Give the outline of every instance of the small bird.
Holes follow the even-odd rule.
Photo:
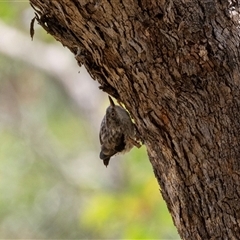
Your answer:
[[[100,159],[102,159],[105,166],[107,167],[109,163],[111,157],[117,153],[124,153],[131,150],[133,146],[140,147],[140,143],[138,142],[137,133],[135,125],[132,121],[127,111],[122,107],[114,103],[110,96],[109,97],[110,105],[107,109],[104,117],[101,124],[99,136],[101,146]]]

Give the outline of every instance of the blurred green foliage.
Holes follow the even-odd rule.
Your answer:
[[[27,34],[30,35],[30,24],[31,20],[35,17],[34,10],[30,7],[29,0],[6,0],[4,1],[0,1],[0,20],[10,25],[15,27],[17,29],[23,31]],[[42,40],[45,42],[51,42],[56,41],[50,34],[46,34],[46,33],[39,25],[35,20],[34,28],[35,32],[35,35],[39,36],[37,38]]]
[[[116,157],[111,160],[110,166],[106,169],[98,157],[99,153],[98,133],[79,109],[77,109],[63,87],[55,80],[31,66],[31,67],[5,56],[0,56],[0,197],[0,228],[1,238],[14,239],[137,239],[180,239],[161,195],[144,147],[136,149],[121,157]],[[21,2],[9,1],[0,3],[0,17],[10,24],[14,23],[23,18],[22,14],[31,10],[27,2]],[[17,27],[24,31],[18,24]]]
[[[17,3],[16,1],[12,1],[10,0],[8,1],[1,1],[0,4],[0,12],[1,20],[3,20],[9,23],[14,23],[20,17],[21,13],[22,10],[26,9],[28,3],[27,2]],[[20,7],[21,9],[18,8]]]
[[[132,150],[131,154],[127,154],[124,164],[124,179],[121,187],[111,191],[101,191],[96,192],[94,197],[92,197],[88,204],[88,208],[84,211],[81,225],[85,226],[94,239],[97,235],[101,238],[120,239],[177,239],[177,233],[173,228],[170,216],[165,204],[159,192],[159,187],[156,180],[153,175],[152,169],[147,159],[145,146],[140,150],[136,149]]]

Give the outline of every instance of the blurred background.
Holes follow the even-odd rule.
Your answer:
[[[72,53],[55,40],[35,23],[35,34],[32,42],[29,33],[29,26],[34,13],[28,1],[0,1],[0,182],[0,238],[17,239],[146,239],[180,239],[162,197],[144,146],[140,149],[133,149],[130,153],[113,158],[107,169],[99,158],[100,145],[98,139],[98,132],[101,121],[108,103],[107,95],[98,89],[98,83],[90,78],[84,67],[79,68]]]

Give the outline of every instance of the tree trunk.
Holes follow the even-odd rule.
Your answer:
[[[238,4],[230,3],[226,0],[164,0],[133,1],[129,0],[95,0],[91,1],[63,0],[59,1],[49,0],[29,0],[37,13],[37,20],[44,29],[74,53],[79,64],[84,64],[93,78],[99,81],[102,90],[113,96],[125,105],[135,122],[145,145],[163,196],[181,237],[185,239],[240,239],[240,79],[239,46]]]

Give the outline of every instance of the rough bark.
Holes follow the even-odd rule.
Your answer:
[[[124,104],[134,120],[147,148],[148,154],[163,195],[180,235],[184,239],[240,239],[240,94],[239,89],[240,81],[238,8],[238,2],[230,3],[226,0],[147,0],[140,1],[122,0],[94,0],[90,1],[64,0],[59,1],[49,0],[30,0],[36,10],[38,22],[52,35],[75,54],[79,65],[84,64],[94,79],[98,80],[103,90]]]

